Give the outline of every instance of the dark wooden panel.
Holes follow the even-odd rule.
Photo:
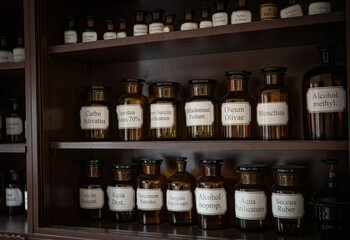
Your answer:
[[[26,216],[22,215],[12,216],[8,216],[0,215],[0,233],[15,234],[24,234],[28,232],[28,230]]]

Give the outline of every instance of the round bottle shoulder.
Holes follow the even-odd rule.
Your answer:
[[[344,66],[332,64],[333,65],[329,64],[330,65],[322,65],[311,69],[305,73],[303,79],[306,84],[310,83],[311,79],[314,77],[324,74],[338,75],[343,75],[345,79],[346,73],[346,67]],[[319,82],[323,80],[320,78],[314,78],[314,81],[318,81]],[[346,84],[346,82],[343,82],[343,84]]]
[[[227,186],[227,182],[225,178],[221,176],[200,176],[196,181],[196,185],[197,187],[212,188],[221,187],[225,187]]]
[[[221,99],[221,103],[236,102],[254,102],[254,98],[250,96],[247,92],[229,92]]]
[[[211,102],[216,104],[218,101],[219,100],[214,97],[210,96],[191,96],[193,97],[189,97],[186,101],[186,103],[189,102],[196,102],[211,101]]]
[[[195,177],[191,174],[187,172],[178,172],[172,175],[168,178],[168,183],[171,183],[173,181],[179,181],[189,183],[195,183],[196,181]]]
[[[237,183],[234,188],[235,190],[242,191],[250,192],[257,191],[266,191],[266,188],[264,184],[247,184]]]
[[[119,104],[123,104],[140,103],[148,103],[148,100],[144,95],[136,93],[132,93],[134,94],[123,94],[123,95],[119,97],[118,102]]]
[[[265,85],[261,87],[257,90],[258,97],[259,96],[269,94],[273,92],[276,93],[278,92],[283,93],[288,93],[290,92],[289,88],[285,87],[281,85]]]
[[[175,98],[158,98],[154,99],[151,103],[151,104],[162,103],[169,103],[178,104],[181,102]]]

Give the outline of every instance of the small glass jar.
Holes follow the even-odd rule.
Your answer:
[[[7,40],[5,36],[0,35],[0,63],[2,63],[13,62],[13,58],[12,51],[10,51],[8,45]]]
[[[6,138],[8,142],[12,143],[21,142],[25,141],[24,134],[23,113],[23,112],[20,107],[19,100],[17,99],[10,99],[11,105],[11,109],[7,112],[6,117]]]
[[[186,9],[184,10],[185,20],[185,24],[184,22],[181,26],[181,31],[185,30],[189,30],[198,29],[198,25],[194,20],[194,10],[192,9]]]
[[[218,133],[218,102],[214,95],[215,95],[215,89],[217,82],[216,80],[204,79],[199,79],[195,80],[191,80],[188,82],[190,91],[190,98],[186,99],[185,109],[186,121],[186,125],[188,132],[188,137],[191,139],[212,139],[217,137]]]
[[[114,20],[109,19],[107,20],[106,21],[106,31],[103,36],[103,38],[104,40],[115,39],[117,38],[117,34],[115,28]]]
[[[133,36],[137,36],[148,35],[148,26],[146,22],[146,17],[148,13],[147,11],[139,10],[135,11],[134,12],[135,20],[136,22],[133,27]]]
[[[167,184],[168,186],[166,198],[167,200],[168,218],[169,224],[180,225],[187,225],[194,224],[196,217],[196,212],[194,204],[195,177],[191,174],[186,171],[186,158],[181,157],[176,160],[177,169],[176,173],[169,177]]]
[[[24,212],[24,172],[23,170],[15,169],[11,169],[10,172],[10,179],[6,186],[5,190],[6,202],[6,207],[8,215],[14,215],[23,214]]]
[[[224,160],[201,160],[202,170],[203,175],[196,180],[195,198],[196,200],[196,208],[198,216],[198,224],[200,228],[205,229],[221,229],[227,227],[228,221],[228,217],[227,188],[228,188],[226,179],[221,176],[221,165]]]
[[[119,97],[118,104],[116,110],[118,118],[118,124],[119,134],[120,140],[125,141],[132,141],[143,140],[147,139],[148,135],[148,123],[149,115],[148,104],[148,100],[142,93],[142,87],[145,81],[141,79],[124,79],[123,82],[125,89],[125,93]]]
[[[226,0],[215,0],[216,10],[216,12],[212,15],[212,19],[213,27],[218,26],[228,25],[228,18],[227,7],[228,1]]]
[[[102,171],[103,160],[97,159],[90,159],[83,162],[82,171],[82,178],[79,189],[79,196],[80,218],[88,220],[101,220],[104,216],[104,207],[105,199],[104,188],[102,184],[103,180]]]
[[[278,6],[276,2],[277,1],[269,0],[263,0],[260,6],[260,20],[270,20],[277,19],[278,17]]]
[[[77,43],[78,41],[78,37],[75,25],[75,19],[72,17],[67,17],[65,21],[64,39],[64,44],[70,44]]]
[[[329,0],[315,0],[311,3],[310,4],[308,10],[308,15],[313,15],[329,13],[331,12],[331,4]]]
[[[305,214],[303,181],[302,180],[305,170],[304,166],[285,165],[283,166],[277,166],[273,167],[275,178],[275,184],[272,188],[272,195],[271,199],[272,203],[272,212],[274,219],[274,230],[279,233],[286,235],[303,235],[305,232]]]
[[[162,18],[164,11],[163,9],[154,9],[150,11],[151,15],[151,21],[149,25],[149,34],[153,34],[162,33],[164,32],[164,23],[162,19],[163,17]]]
[[[303,11],[301,5],[299,4],[299,0],[289,0],[289,2],[287,6],[283,9],[280,12],[280,14],[281,18],[285,18],[296,17],[303,16]]]
[[[85,104],[81,107],[80,112],[80,126],[84,134],[85,140],[105,140],[109,139],[111,134],[110,119],[110,110],[109,95],[111,91],[110,87],[102,86],[89,86],[85,88],[86,94],[86,100]]]
[[[175,24],[175,20],[176,14],[174,13],[166,12],[164,15],[165,21],[165,25],[163,31],[166,32],[172,32],[177,30],[177,26]]]
[[[267,213],[268,212],[267,205],[266,189],[264,179],[264,173],[267,167],[266,165],[258,164],[253,164],[249,165],[244,165],[236,166],[236,171],[239,175],[239,180],[235,187],[235,219],[236,227],[245,231],[257,232],[266,230],[268,226]]]
[[[165,196],[167,187],[167,183],[166,177],[160,174],[160,166],[163,159],[141,159],[140,161],[141,165],[142,163],[143,173],[137,177],[137,202],[138,218],[138,222],[144,224],[158,224],[162,223],[166,221],[166,213]]]
[[[152,88],[155,95],[155,98],[150,105],[150,121],[151,135],[153,139],[160,140],[164,140],[179,139],[181,135],[180,101],[177,98],[180,84],[175,82],[159,82],[153,84]]]
[[[291,124],[290,113],[291,108],[290,103],[290,93],[289,89],[283,86],[284,77],[287,69],[283,67],[269,67],[261,70],[264,80],[265,85],[258,89],[257,122],[259,126],[259,135],[261,139],[266,140],[279,140],[291,138],[290,137]]]
[[[82,34],[82,42],[90,42],[97,41],[98,39],[97,33],[95,29],[95,17],[91,15],[87,15],[86,18],[86,26],[87,26],[85,30]]]
[[[13,62],[21,62],[25,61],[25,56],[24,39],[24,34],[16,34],[16,44],[13,49]]]
[[[127,31],[127,23],[126,19],[119,19],[118,22],[118,29],[117,36],[115,37],[120,38],[124,38],[128,36]]]
[[[205,7],[201,7],[200,10],[201,17],[200,21],[199,28],[205,28],[212,27],[213,25],[212,23],[210,14],[211,8],[207,6],[203,6]]]
[[[249,0],[238,0],[238,6],[236,10],[232,12],[231,17],[231,24],[236,24],[243,23],[252,22],[252,13],[250,9],[248,9],[247,5],[247,1]]]
[[[138,165],[134,164],[112,164],[111,169],[111,176],[112,180],[110,184],[107,188],[108,202],[109,209],[113,214],[113,218],[118,222],[128,222],[136,220],[136,200],[135,196],[136,188],[136,179],[137,175]]]
[[[251,75],[251,72],[245,71],[231,71],[225,73],[228,85],[228,92],[221,101],[221,121],[223,133],[223,137],[226,139],[250,139],[253,135],[252,131],[253,127],[252,118],[252,113],[251,108],[255,106],[253,98],[248,95],[247,90],[247,86],[248,76]]]

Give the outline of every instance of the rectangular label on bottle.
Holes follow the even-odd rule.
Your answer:
[[[149,34],[153,34],[162,33],[164,32],[164,24],[162,23],[151,23],[149,26]]]
[[[302,218],[304,215],[304,198],[302,194],[284,194],[272,193],[272,210],[273,216],[277,218],[290,219],[295,219]]]
[[[277,4],[267,3],[266,4],[262,4],[260,8],[260,19],[263,20],[270,20],[278,18],[278,9]]]
[[[19,117],[7,117],[6,120],[6,135],[21,135],[23,131],[23,123],[21,118]]]
[[[105,32],[103,36],[104,41],[105,40],[116,39],[117,37],[117,36],[116,32]]]
[[[182,24],[181,27],[181,31],[185,30],[189,30],[198,29],[198,24],[193,22],[186,22]]]
[[[240,191],[236,190],[235,193],[235,213],[236,217],[240,219],[251,220],[258,220],[265,219],[265,218],[267,214],[267,201],[265,192],[261,191],[254,192]]]
[[[242,125],[249,125],[251,121],[251,107],[249,103],[247,102],[234,102],[230,103],[223,103],[221,109],[221,118],[222,124],[223,126]]]
[[[9,207],[18,207],[22,205],[23,203],[23,194],[21,189],[17,188],[7,188],[5,189],[6,199],[6,206]]]
[[[164,203],[163,198],[163,193],[161,189],[160,188],[156,189],[144,189],[138,188],[137,191],[137,206],[138,210],[148,211],[152,211],[161,210],[163,206]]]
[[[185,104],[186,124],[187,127],[194,126],[208,126],[213,124],[214,120],[214,106],[212,102],[210,101],[198,101],[194,102],[189,102]]]
[[[108,198],[108,202],[109,210],[117,212],[128,212],[133,211],[133,210],[135,206],[135,192],[133,188],[131,187],[116,187],[108,186],[107,190]]]
[[[0,50],[0,63],[12,62],[13,61],[12,52],[4,50]]]
[[[151,129],[166,128],[171,128],[174,126],[175,120],[175,111],[174,107],[172,103],[159,103],[155,104],[151,104],[150,108],[151,128]]]
[[[167,206],[168,211],[179,212],[186,212],[191,211],[193,207],[192,194],[190,190],[167,190],[166,194]]]
[[[300,4],[295,4],[293,5],[288,7],[281,10],[280,13],[281,18],[287,18],[294,17],[303,16],[303,12],[301,7]]]
[[[116,110],[118,117],[118,129],[137,129],[142,127],[143,123],[143,110],[140,104],[128,104],[126,105],[118,105],[116,109]]]
[[[28,195],[27,191],[25,191],[24,198],[24,203],[25,205],[24,204],[25,207],[26,212],[28,209],[28,199],[27,195]]]
[[[76,43],[78,42],[78,38],[77,33],[75,30],[67,30],[69,31],[64,31],[64,43],[67,44],[71,44]]]
[[[251,22],[252,20],[252,15],[251,11],[247,10],[240,10],[232,12],[231,17],[231,24],[235,24]]]
[[[199,27],[200,28],[208,28],[213,26],[212,21],[207,20],[209,21],[204,20],[200,22]]]
[[[97,41],[97,33],[95,32],[83,32],[82,35],[82,42],[90,42]]]
[[[126,38],[127,37],[127,33],[125,32],[118,32],[116,37],[119,38]]]
[[[217,188],[213,189],[205,188],[199,188],[197,187],[195,191],[196,205],[197,212],[198,214],[207,215],[222,215],[226,213],[227,209],[227,194],[225,189],[223,188]]]
[[[219,26],[228,25],[228,14],[225,12],[217,12],[219,13],[214,13],[212,16],[212,20],[214,28],[215,26]]]
[[[80,200],[80,208],[83,209],[100,209],[103,207],[104,203],[104,193],[102,189],[101,188],[89,189],[84,188],[80,188],[79,190]]]
[[[331,3],[329,2],[315,2],[310,4],[309,7],[308,11],[309,15],[314,15],[319,14],[330,13],[331,11]]]
[[[259,103],[257,107],[257,121],[259,126],[270,126],[283,125],[287,125],[289,120],[288,105],[286,102],[271,102],[269,103]]]
[[[21,62],[25,60],[25,49],[20,47],[16,48],[14,48],[13,51],[13,62]]]
[[[107,129],[109,126],[109,111],[107,107],[105,106],[84,106],[86,107],[81,107],[80,114],[80,125],[82,130],[99,129]]]
[[[133,34],[134,36],[138,36],[147,35],[148,33],[148,25],[144,24],[135,24],[133,28]]]
[[[342,112],[346,109],[346,93],[343,87],[339,86],[335,86],[333,87],[323,87],[309,88],[306,94],[307,108],[310,113],[321,113]]]

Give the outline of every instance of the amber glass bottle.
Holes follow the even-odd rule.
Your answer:
[[[264,140],[277,140],[286,139],[290,138],[291,122],[289,113],[291,108],[290,103],[291,103],[289,89],[283,86],[283,82],[285,74],[287,69],[282,67],[272,67],[268,68],[265,68],[261,70],[264,80],[265,85],[258,89],[257,122],[259,126],[259,136]]]
[[[80,214],[80,218],[88,220],[99,220],[103,218],[104,213],[104,209],[103,209],[105,201],[104,190],[102,183],[103,179],[102,178],[102,169],[103,161],[98,159],[93,159],[89,160],[85,160],[83,163],[82,171],[82,179],[79,190]]]
[[[280,14],[281,18],[285,18],[296,17],[303,16],[303,11],[301,5],[299,4],[299,0],[289,0],[288,3],[288,4],[285,8],[280,11]]]
[[[124,38],[128,36],[127,29],[126,24],[127,26],[127,22],[126,19],[119,19],[118,22],[118,31],[116,37],[119,38]]]
[[[268,225],[267,214],[268,210],[267,205],[266,189],[264,181],[264,173],[267,167],[266,165],[252,164],[254,165],[244,165],[236,166],[236,170],[239,175],[239,182],[235,186],[235,219],[236,227],[243,230],[256,232],[266,230]]]
[[[235,24],[251,22],[252,20],[252,13],[250,9],[248,9],[247,5],[247,1],[249,0],[237,0],[238,2],[238,8],[234,11],[232,12],[231,17],[231,24]]]
[[[10,179],[6,186],[5,190],[6,198],[6,205],[7,213],[10,215],[24,214],[24,171],[22,170],[17,169],[13,169],[11,170],[10,171]]]
[[[137,179],[137,200],[138,218],[138,222],[144,224],[159,224],[166,221],[166,214],[165,197],[167,186],[167,182],[166,177],[160,174],[160,167],[162,160],[160,159],[141,159],[140,162],[142,164],[143,172]]]
[[[195,22],[194,17],[194,10],[192,9],[185,9],[184,12],[185,17],[185,21],[181,26],[181,31],[184,30],[189,30],[198,29],[198,24]]]
[[[218,133],[218,119],[219,113],[218,106],[218,102],[214,95],[215,95],[215,87],[217,83],[217,80],[201,79],[196,80],[191,80],[188,82],[190,90],[190,97],[186,101],[185,107],[186,123],[189,138],[194,139],[212,139],[217,137]]]
[[[177,26],[175,24],[175,20],[176,14],[174,13],[166,12],[164,15],[165,21],[165,25],[163,31],[166,32],[170,32],[175,31],[177,30]]]
[[[95,29],[95,17],[91,15],[87,15],[86,18],[86,28],[84,32],[82,34],[82,42],[88,42],[97,41],[98,39],[97,33]]]
[[[202,167],[202,171],[203,175],[197,179],[196,184],[195,194],[196,202],[196,208],[198,216],[198,224],[200,228],[207,229],[221,229],[227,227],[228,221],[228,215],[227,192],[227,182],[225,178],[221,176],[221,165],[224,160],[201,160]]]
[[[114,20],[109,19],[107,20],[106,21],[106,31],[103,36],[103,39],[106,40],[113,39],[117,38],[117,34],[116,32]]]
[[[77,43],[78,41],[78,37],[77,32],[75,26],[75,19],[72,17],[67,17],[65,21],[64,39],[64,44],[70,44]]]
[[[20,108],[19,100],[17,99],[10,99],[11,105],[11,109],[7,112],[6,117],[6,122],[5,120],[6,126],[6,138],[8,142],[14,143],[18,142],[22,142],[25,140],[24,135],[24,123],[22,115],[23,117],[23,112]]]
[[[229,21],[227,10],[227,6],[228,2],[227,0],[215,0],[216,11],[212,16],[212,21],[213,27],[218,26],[228,25]]]
[[[24,34],[16,34],[16,44],[13,49],[12,51],[13,53],[13,62],[20,62],[25,61],[25,56],[24,39]]]
[[[275,175],[275,184],[272,188],[272,212],[274,219],[274,230],[279,233],[286,235],[301,235],[305,233],[305,217],[304,196],[303,183],[302,178],[305,171],[305,167],[301,166],[286,165],[284,166],[278,166],[272,167]]]
[[[143,140],[147,139],[148,135],[148,121],[149,117],[148,102],[147,98],[142,94],[142,87],[145,81],[141,79],[124,79],[123,82],[125,89],[125,93],[119,98],[118,103],[116,110],[118,117],[118,124],[119,134],[120,140],[127,141],[132,141]]]
[[[260,20],[270,20],[277,19],[278,17],[278,6],[276,2],[277,1],[269,0],[263,0],[260,6]]]
[[[0,63],[12,62],[13,60],[13,58],[12,51],[9,50],[6,37],[2,35],[0,35]]]
[[[163,15],[164,11],[163,9],[154,9],[150,11],[151,15],[151,21],[149,25],[149,34],[153,34],[162,33],[164,32],[164,23],[162,19],[163,19]]]
[[[253,127],[252,118],[252,113],[251,109],[254,108],[255,104],[253,98],[248,95],[247,90],[247,85],[248,77],[251,73],[247,71],[230,71],[225,74],[227,80],[228,88],[228,92],[221,101],[221,120],[223,135],[224,139],[247,139],[252,138],[253,134],[252,131]]]
[[[186,172],[186,158],[180,158],[182,157],[176,159],[177,168],[177,172],[169,177],[167,184],[168,186],[166,198],[167,200],[168,218],[169,224],[180,225],[189,225],[194,223],[196,219],[196,212],[194,204],[194,197],[195,183],[196,179],[190,173]]]
[[[200,19],[199,28],[205,28],[212,27],[213,25],[211,19],[210,13],[211,9],[210,7],[204,6],[205,7],[201,7],[200,10],[201,17]]]
[[[346,105],[347,98],[346,93],[347,86],[346,73],[346,67],[337,65],[335,63],[335,54],[338,46],[334,44],[325,44],[317,47],[321,54],[321,65],[310,70],[304,75],[303,86],[304,123],[304,132],[305,138],[317,140],[324,139],[347,139],[348,133],[348,125],[347,123],[348,113]]]
[[[138,36],[147,35],[148,33],[148,26],[146,22],[146,17],[148,13],[147,11],[139,10],[135,11],[134,12],[135,20],[136,22],[133,27],[133,36]]]

